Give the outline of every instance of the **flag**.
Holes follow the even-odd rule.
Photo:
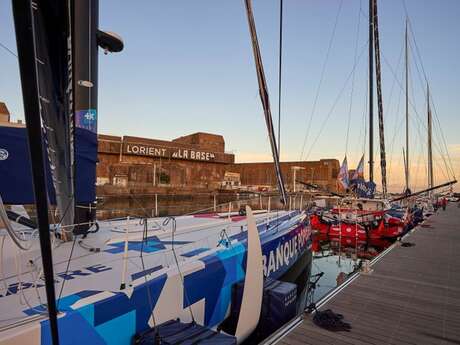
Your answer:
[[[373,198],[375,193],[375,190],[376,186],[374,182],[370,181],[364,181],[364,179],[360,179],[356,180],[353,181],[356,181],[353,187],[353,189],[356,194],[359,198]]]
[[[360,160],[358,165],[352,177],[352,180],[364,179],[364,155],[363,155]]]
[[[346,155],[340,168],[340,170],[337,179],[342,188],[346,190],[349,186],[349,179],[347,162],[347,158]]]

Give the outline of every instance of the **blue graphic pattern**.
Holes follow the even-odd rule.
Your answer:
[[[66,312],[65,316],[59,318],[59,330],[63,344],[124,344],[129,343],[135,333],[144,331],[149,328],[148,322],[167,280],[167,275],[163,274],[135,287],[130,297],[121,292],[116,292],[112,296],[75,310],[69,307],[77,301],[100,292],[87,290],[62,298],[59,303],[60,310]],[[204,325],[210,327],[216,326],[223,321],[230,305],[232,288],[237,283],[242,281],[245,277],[246,243],[244,239],[199,259],[204,263],[204,268],[198,271],[190,273],[184,276],[184,283],[183,308],[185,309],[196,302],[204,300],[205,306]],[[278,229],[264,233],[261,237],[263,254],[266,255],[299,234],[303,226],[298,224],[294,229],[292,223],[288,222]],[[144,245],[144,251],[151,252],[165,248],[166,241],[160,241],[157,237],[151,236]],[[49,322],[46,320],[41,322],[41,336],[42,344],[51,344]],[[134,274],[132,278],[141,277],[158,269],[154,267]],[[140,250],[141,241],[129,241],[129,250]],[[124,250],[124,242],[111,244],[111,251]],[[291,264],[278,268],[273,275],[278,276],[285,272]],[[307,244],[299,248],[297,255],[308,249],[311,239],[307,239]],[[24,311],[29,315],[33,315],[35,308]],[[196,255],[201,250],[185,253],[191,255]],[[295,262],[294,256],[290,262]]]
[[[184,277],[184,309],[202,299],[206,299],[205,308],[205,318],[204,322],[205,326],[212,327],[221,322],[224,317],[230,303],[231,295],[231,289],[234,284],[244,279],[244,268],[243,263],[246,252],[245,246],[240,243],[203,258],[201,260],[205,265],[204,269],[191,273]],[[209,277],[212,277],[213,283],[209,285]]]
[[[162,241],[156,236],[151,236],[146,238],[146,241],[128,241],[128,250],[136,251],[140,252],[141,248],[145,253],[152,253],[161,250],[166,249],[166,245],[172,245],[173,243],[176,245],[182,245],[187,244],[192,242],[188,241]],[[107,245],[112,247],[112,248],[104,250],[104,252],[115,254],[121,253],[124,251],[125,241],[119,241],[121,242],[111,243]]]

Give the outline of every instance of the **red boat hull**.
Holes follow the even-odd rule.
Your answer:
[[[337,224],[326,223],[318,215],[314,214],[310,216],[310,221],[312,229],[317,231],[323,234],[327,234],[331,236],[338,236],[356,238],[360,240],[384,238],[394,238],[400,235],[403,229],[402,223],[391,223],[385,224],[382,219],[379,221],[378,226],[372,226],[367,229],[362,225],[358,223],[341,222]]]

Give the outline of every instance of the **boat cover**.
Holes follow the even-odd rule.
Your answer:
[[[0,127],[0,182],[0,194],[5,204],[32,204],[35,202],[34,198],[32,178],[26,128],[10,127]],[[95,191],[96,171],[95,167],[97,160],[97,137],[91,132],[85,129],[79,128],[75,128],[76,172],[76,199],[78,203],[85,204],[90,203],[95,201]],[[49,203],[56,204],[55,192],[52,181],[49,162],[45,151],[47,180]]]
[[[187,323],[180,322],[179,320],[171,320],[140,334],[135,336],[133,343],[135,345],[170,345],[177,344],[186,345],[197,344],[208,345],[213,344],[230,345],[237,344],[237,339],[233,336],[214,331],[206,327],[197,324],[193,322]]]
[[[281,326],[296,316],[297,285],[293,283],[267,278],[264,283],[264,289],[262,307],[260,320],[256,332],[260,335],[268,335]],[[238,319],[244,287],[243,282],[235,284],[232,295],[232,307],[229,319],[226,323],[224,329],[230,331],[234,328]]]

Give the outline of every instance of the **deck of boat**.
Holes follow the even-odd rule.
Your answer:
[[[450,204],[445,212],[440,210],[403,240],[415,244],[410,247],[404,247],[397,244],[385,255],[372,266],[373,270],[370,274],[362,274],[322,306],[320,310],[329,309],[344,316],[344,321],[350,323],[352,328],[350,332],[331,332],[317,326],[312,321],[311,314],[276,343],[293,345],[301,344],[460,344],[460,208],[455,204]]]

